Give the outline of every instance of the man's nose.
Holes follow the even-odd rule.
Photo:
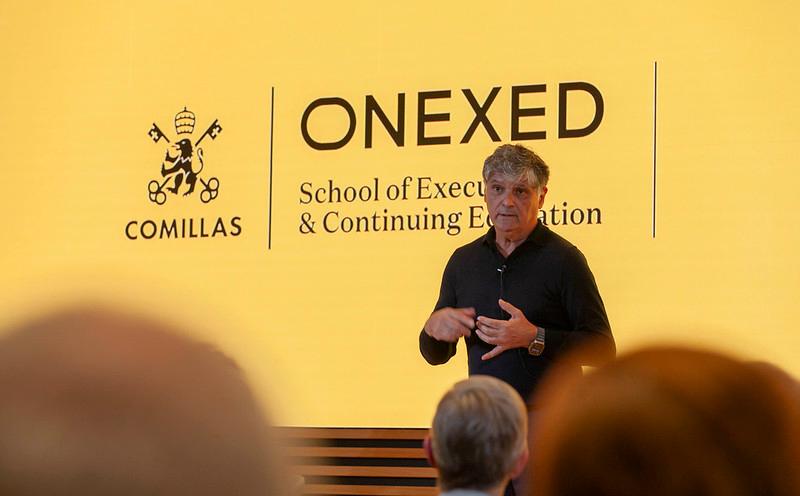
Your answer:
[[[513,206],[513,202],[512,193],[510,192],[505,192],[502,198],[502,204],[508,206]]]

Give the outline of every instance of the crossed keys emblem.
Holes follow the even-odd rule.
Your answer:
[[[178,140],[173,144],[154,122],[148,133],[149,137],[157,144],[162,138],[169,144],[161,165],[161,175],[163,179],[155,179],[150,181],[148,185],[149,200],[159,205],[163,205],[167,199],[167,191],[177,195],[182,185],[186,184],[186,190],[182,196],[187,196],[193,193],[198,180],[204,188],[200,191],[200,198],[203,203],[208,203],[218,197],[219,181],[216,177],[211,177],[206,181],[200,175],[203,170],[204,162],[203,150],[199,145],[208,136],[214,141],[223,129],[215,119],[202,135],[193,143],[190,138],[195,126],[195,114],[185,108],[176,114],[174,122]]]

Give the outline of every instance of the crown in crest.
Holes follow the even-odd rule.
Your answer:
[[[178,135],[186,134],[190,134],[193,132],[195,123],[195,114],[184,107],[184,109],[176,114],[175,119],[175,128]]]

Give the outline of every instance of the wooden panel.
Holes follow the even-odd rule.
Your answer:
[[[304,487],[304,494],[325,495],[369,495],[404,496],[434,496],[438,494],[438,488],[434,487],[415,487],[393,486],[371,486],[349,485],[309,484]]]
[[[309,480],[316,477],[330,477],[334,479],[321,483],[308,483],[303,486],[303,495],[310,496],[435,496],[440,492],[433,486],[407,486],[414,478],[433,484],[436,479],[436,470],[427,466],[401,466],[417,464],[426,457],[421,445],[422,440],[428,433],[428,429],[334,428],[295,428],[279,428],[278,434],[287,441],[295,441],[294,446],[286,446],[286,454],[299,462],[292,469]],[[355,466],[349,465],[365,459],[376,459],[391,460],[400,466]],[[355,484],[348,484],[348,477],[363,477]],[[319,465],[315,459],[323,459],[332,465]],[[380,485],[365,485],[365,480],[371,479]],[[363,446],[347,446],[349,443]],[[346,446],[335,446],[342,443]],[[407,447],[416,445],[420,447]]]
[[[386,467],[364,466],[334,466],[306,465],[301,468],[302,474],[308,476],[341,476],[364,477],[383,477],[406,478],[436,478],[436,472],[433,468],[427,467]]]
[[[330,457],[353,458],[376,458],[425,459],[426,455],[424,450],[420,448],[348,447],[303,446],[294,446],[286,448],[288,456],[301,457]]]
[[[399,439],[422,440],[427,434],[429,429],[399,429],[377,428],[314,428],[292,427],[283,427],[278,429],[278,434],[285,438],[324,439]]]

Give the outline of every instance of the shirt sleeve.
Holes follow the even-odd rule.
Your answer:
[[[603,302],[594,277],[583,254],[574,245],[566,254],[561,273],[561,298],[572,328],[567,329],[545,328],[545,355],[554,358],[579,348],[585,352],[577,355],[582,365],[597,365],[612,359],[616,353],[615,343]]]
[[[427,334],[423,328],[420,333],[419,338],[419,346],[421,354],[430,365],[437,365],[445,363],[456,354],[456,343],[451,343],[443,341],[439,341]],[[456,254],[454,253],[451,257],[446,266],[443,275],[440,288],[439,297],[435,306],[434,311],[447,307],[454,307],[457,305],[455,289]]]

